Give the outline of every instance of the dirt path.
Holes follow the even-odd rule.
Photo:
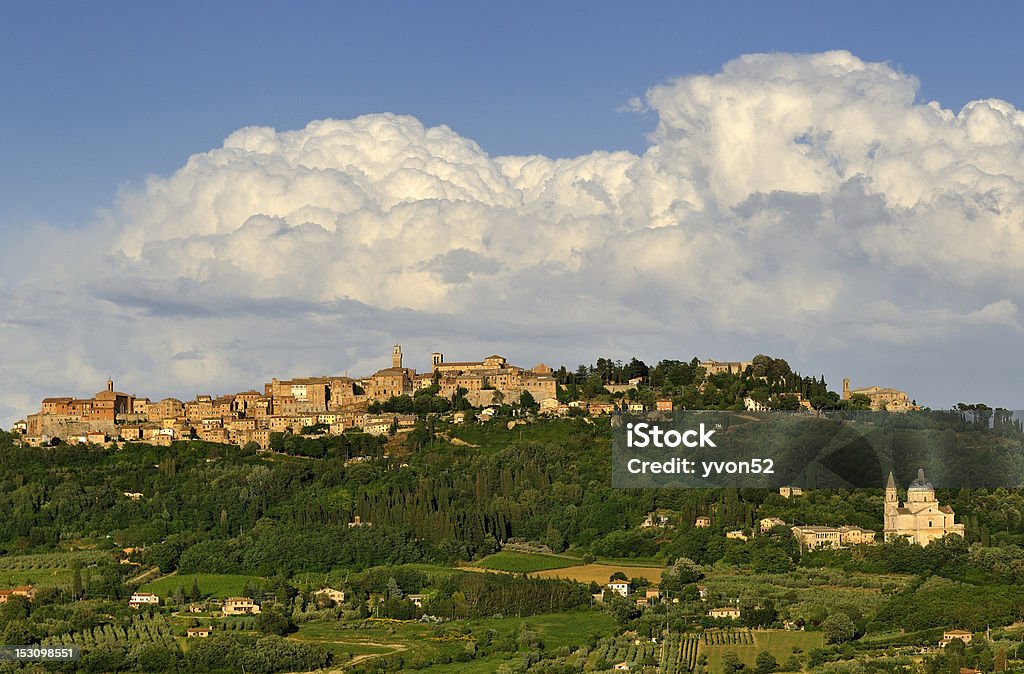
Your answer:
[[[153,576],[160,577],[166,577],[175,575],[178,572],[174,571],[165,576],[161,576],[159,567],[152,567],[127,581],[128,584],[141,584],[148,580],[154,580],[157,578],[150,578]]]
[[[353,644],[391,649],[388,653],[366,653],[353,656],[350,660],[327,669],[315,670],[315,674],[341,674],[359,663],[376,657],[380,657],[409,650],[409,646],[405,644],[393,643],[384,643],[364,641],[336,641],[313,639],[294,639],[294,641],[317,644],[336,644],[342,646]],[[288,674],[311,674],[308,672],[292,672]]]

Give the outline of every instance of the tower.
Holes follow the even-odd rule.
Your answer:
[[[893,473],[890,471],[885,489],[884,506],[884,532],[885,540],[888,541],[892,533],[896,531],[897,527],[897,512],[899,507],[898,494],[897,488]]]
[[[844,378],[842,381],[842,399],[847,401],[850,397],[850,382],[849,378]],[[890,475],[891,478],[891,472]]]
[[[432,355],[432,369],[436,369],[437,366],[443,363],[443,354],[439,352],[434,352]]]
[[[396,343],[393,348],[392,355],[392,368],[402,368],[402,351],[400,345]]]
[[[114,391],[114,383],[112,379],[108,378],[108,379],[106,383],[106,389],[109,393]]]

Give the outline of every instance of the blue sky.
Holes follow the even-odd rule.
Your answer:
[[[835,390],[846,375],[857,385],[895,385],[932,407],[979,401],[1019,409],[1024,364],[1016,350],[1024,331],[1024,55],[1018,45],[1024,6],[1014,3],[968,5],[936,2],[490,3],[9,2],[0,4],[0,358],[0,426],[31,411],[43,395],[94,393],[111,374],[125,391],[156,397],[248,389],[276,376],[374,372],[399,340],[417,368],[438,348],[460,361],[500,352],[518,364],[574,365],[603,357],[747,359],[759,352],[785,357],[804,374],[823,374]],[[979,354],[1001,366],[978,368]]]
[[[414,115],[428,125],[446,124],[490,153],[573,156],[599,149],[643,150],[655,119],[620,110],[626,101],[668,78],[713,71],[743,53],[770,51],[809,52],[846,48],[867,61],[885,61],[921,79],[920,96],[956,110],[970,99],[998,97],[1020,107],[1024,100],[1024,51],[1018,48],[1024,8],[1020,3],[853,2],[594,3],[590,2],[443,3],[319,2],[287,3],[200,2],[140,3],[6,2],[0,9],[0,158],[0,228],[18,228],[42,220],[58,225],[81,225],[93,220],[95,209],[108,207],[119,185],[138,185],[148,173],[170,174],[190,155],[217,146],[229,133],[248,124],[299,129],[310,120],[387,111]]]

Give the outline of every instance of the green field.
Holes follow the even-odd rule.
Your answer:
[[[297,640],[314,642],[324,646],[344,662],[351,657],[364,659],[368,656],[392,653],[404,653],[412,657],[418,654],[430,658],[444,652],[454,655],[464,649],[464,642],[458,640],[447,642],[437,639],[438,626],[414,622],[368,622],[357,625],[332,622],[307,623],[300,625],[299,631],[290,637]],[[605,634],[614,629],[614,620],[608,613],[587,611],[547,614],[525,618],[501,618],[461,621],[443,626],[442,630],[461,630],[467,627],[474,636],[493,630],[499,634],[517,634],[524,624],[535,632],[548,650],[560,647],[584,644],[595,635]],[[494,655],[477,661],[458,663],[459,672],[493,672],[500,663],[507,661],[505,655]],[[452,671],[453,663],[432,665],[421,671],[440,673]]]
[[[166,576],[140,586],[141,591],[153,593],[162,596],[172,595],[180,586],[186,594],[190,591],[193,585],[193,581],[197,581],[201,593],[205,596],[220,598],[242,595],[246,584],[251,582],[260,583],[266,579],[256,576],[229,574],[178,574]]]
[[[520,573],[531,573],[539,571],[558,569],[574,566],[581,564],[579,560],[562,556],[547,554],[539,554],[511,551],[502,551],[484,558],[477,563],[479,567],[501,571]]]
[[[70,551],[53,553],[22,555],[10,555],[0,556],[0,587],[5,587],[30,584],[40,588],[51,587],[70,588],[73,574],[73,566],[77,563],[82,567],[84,575],[89,566],[99,561],[108,561],[114,559],[113,553],[108,551]]]
[[[824,647],[824,635],[820,632],[812,632],[773,630],[732,630],[737,636],[744,632],[751,634],[753,643],[741,643],[709,645],[702,637],[698,646],[698,655],[708,655],[707,671],[712,672],[722,672],[722,655],[729,651],[735,652],[744,663],[747,669],[754,669],[757,654],[765,650],[772,654],[780,666],[794,653],[794,648],[799,649],[804,655],[811,649]]]

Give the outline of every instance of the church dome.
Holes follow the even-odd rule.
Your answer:
[[[926,478],[923,469],[919,469],[917,478],[908,486],[908,491],[923,490],[929,490],[934,491],[934,486]]]

